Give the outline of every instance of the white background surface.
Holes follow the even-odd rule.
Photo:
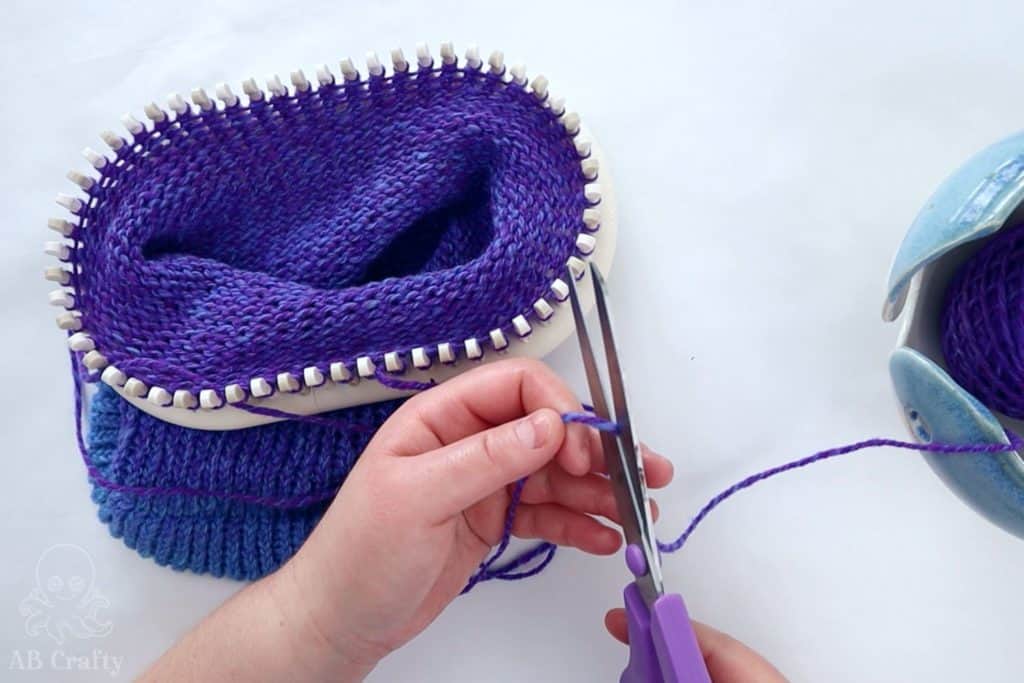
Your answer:
[[[54,647],[26,634],[16,605],[32,589],[35,560],[52,543],[77,542],[92,555],[115,631],[87,645],[126,659],[120,679],[138,671],[239,585],[160,568],[123,547],[97,521],[73,442],[70,382],[63,339],[53,324],[39,247],[67,168],[86,169],[77,152],[126,112],[173,91],[296,69],[387,48],[452,39],[460,50],[473,40],[543,73],[597,134],[614,165],[621,216],[620,247],[611,282],[641,437],[674,458],[678,481],[660,497],[662,537],[673,536],[712,493],[752,471],[845,441],[876,435],[902,436],[885,368],[896,330],[879,319],[888,262],[910,220],[940,180],[971,153],[1018,128],[1024,115],[1019,2],[952,10],[931,2],[904,8],[892,2],[784,6],[599,2],[454,3],[430,2],[330,3],[5,3],[0,16],[0,53],[6,80],[0,115],[5,144],[0,174],[3,331],[0,335],[0,412],[4,489],[0,499],[0,678],[16,680],[110,680],[107,674],[7,671],[11,651]],[[955,499],[916,455],[881,450],[795,473],[745,493],[711,517],[682,554],[666,559],[667,584],[685,593],[693,614],[751,643],[796,681],[1019,681],[1024,543],[990,526]],[[627,573],[619,561],[563,552],[546,574],[526,584],[485,586],[457,602],[421,637],[382,664],[372,681],[616,681],[626,653],[603,633],[602,614],[617,601]],[[564,345],[551,360],[578,382],[575,350]]]

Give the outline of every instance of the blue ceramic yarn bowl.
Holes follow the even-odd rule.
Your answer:
[[[956,269],[999,229],[1024,221],[1024,131],[997,143],[976,154],[942,183],[913,222],[895,256],[889,278],[882,318],[889,322],[903,315],[899,344],[890,359],[890,373],[907,425],[919,441],[958,443],[1008,443],[1005,428],[1024,434],[1024,423],[993,412],[953,380],[946,370],[940,339],[940,317],[946,289]],[[966,504],[1003,529],[1024,539],[1024,453],[1009,452],[961,457],[925,456],[933,470]]]

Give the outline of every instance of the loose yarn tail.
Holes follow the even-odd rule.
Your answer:
[[[507,511],[501,540],[491,556],[485,559],[470,578],[460,594],[467,594],[479,583],[491,580],[521,580],[538,574],[553,560],[557,546],[546,542],[539,543],[521,552],[501,565],[495,566],[507,550],[511,540],[513,523],[526,481],[526,477],[517,481],[513,489]],[[515,571],[531,563],[537,557],[543,558],[531,568],[520,571]]]
[[[1007,431],[1008,444],[973,444],[919,443],[883,438],[874,438],[821,451],[799,459],[752,474],[718,493],[701,508],[683,532],[671,542],[658,542],[658,548],[663,553],[675,553],[683,547],[696,529],[713,510],[726,500],[749,487],[783,473],[829,459],[867,449],[885,447],[948,455],[995,454],[1020,450],[1024,445],[1024,438]],[[563,414],[563,422],[586,424],[601,431],[619,431],[616,423],[604,420],[591,412]]]
[[[994,454],[1015,451],[1024,446],[1024,439],[1011,432],[1007,432],[1009,444],[961,444],[929,443],[925,444],[882,438],[871,439],[822,451],[754,474],[728,487],[716,495],[704,505],[679,537],[669,543],[659,542],[658,547],[663,553],[674,553],[683,547],[691,535],[712,510],[729,498],[743,490],[779,474],[829,459],[867,449],[885,447],[948,455]]]

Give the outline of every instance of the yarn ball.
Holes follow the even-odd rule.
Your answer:
[[[1024,222],[1001,229],[960,268],[949,285],[941,318],[942,347],[947,367],[954,380],[989,408],[1015,419],[1024,419]]]
[[[462,344],[468,338],[486,339],[493,328],[510,329],[514,316],[536,317],[534,305],[577,252],[577,236],[598,226],[583,223],[588,201],[574,129],[536,93],[501,74],[447,64],[440,67],[302,89],[168,115],[132,134],[88,189],[74,228],[70,278],[83,330],[120,374],[168,391],[217,391],[261,377],[275,390],[279,372],[302,377],[304,368],[315,367],[326,377],[335,362],[354,369],[357,356],[381,363],[386,352]],[[129,546],[164,565],[241,579],[256,579],[282,564],[303,542],[370,438],[399,403],[350,408],[323,416],[349,430],[304,420],[231,431],[199,431],[170,424],[137,409],[103,383],[91,399],[85,456],[101,518]]]

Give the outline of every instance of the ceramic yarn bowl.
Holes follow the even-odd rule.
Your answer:
[[[1024,422],[992,412],[948,375],[940,340],[940,319],[947,286],[960,265],[978,250],[985,241],[1004,227],[1024,222],[1024,131],[997,143],[975,155],[943,182],[912,223],[893,261],[882,318],[889,322],[904,314],[897,348],[890,357],[890,374],[908,426],[918,441],[958,443],[1009,443],[1004,429],[1024,434]],[[954,457],[924,454],[931,467],[958,497],[991,522],[1024,539],[1024,460],[1019,452]]]

